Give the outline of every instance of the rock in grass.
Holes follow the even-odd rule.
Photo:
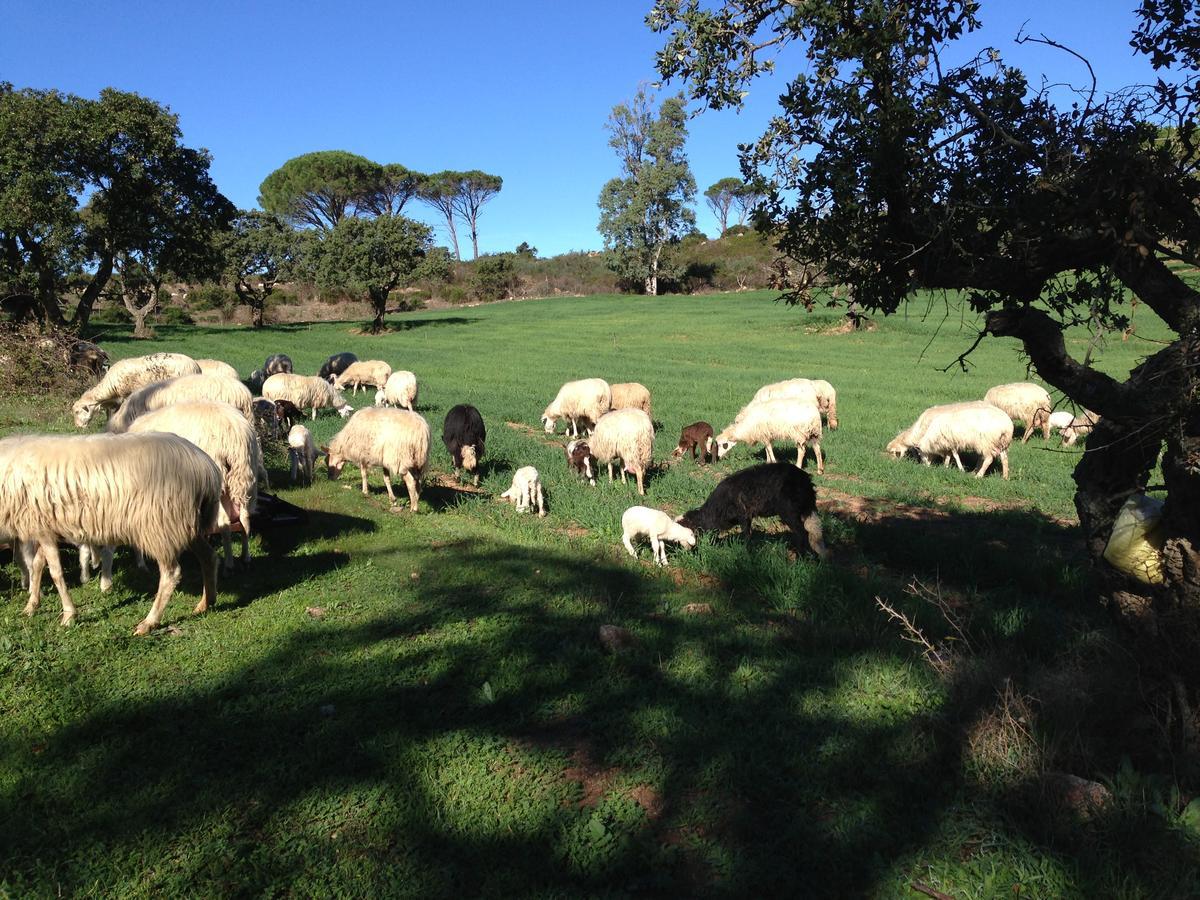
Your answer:
[[[1044,775],[1042,780],[1043,790],[1052,803],[1083,820],[1089,819],[1106,808],[1112,798],[1108,789],[1103,785],[1069,773],[1049,772]]]
[[[712,605],[708,603],[689,603],[680,608],[683,613],[689,615],[712,615],[714,611]]]
[[[598,636],[601,644],[607,652],[614,654],[624,654],[636,647],[637,639],[631,632],[624,628],[610,624],[600,625]]]
[[[319,619],[324,617],[326,612],[325,608],[321,607],[314,607],[310,606],[305,608],[305,612],[311,617],[315,619]]]

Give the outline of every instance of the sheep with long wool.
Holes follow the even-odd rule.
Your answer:
[[[241,560],[244,565],[249,562],[250,519],[257,502],[259,488],[269,486],[260,444],[254,428],[237,409],[223,402],[191,401],[173,404],[138,417],[129,428],[130,433],[171,433],[187,439],[209,455],[222,473],[222,504],[217,524],[222,534],[225,571],[230,571],[233,565],[231,532],[235,521],[241,528]]]
[[[715,436],[718,460],[723,458],[736,443],[765,444],[768,462],[776,462],[772,442],[782,440],[795,442],[797,449],[796,467],[802,466],[808,444],[812,444],[818,475],[824,472],[823,455],[820,444],[822,436],[821,419],[817,406],[807,401],[795,399],[775,399],[748,405],[736,420]]]
[[[1050,437],[1050,424],[1049,419],[1053,406],[1049,393],[1040,385],[1028,382],[1019,382],[1000,385],[990,388],[986,393],[983,401],[1004,411],[1014,423],[1021,422],[1025,425],[1022,443],[1027,443],[1035,431],[1041,429],[1044,440]]]
[[[636,382],[630,383],[614,383],[610,385],[611,395],[611,410],[630,408],[640,409],[651,416],[651,398],[650,391],[643,385]]]
[[[287,436],[290,476],[290,482],[294,484],[301,476],[305,484],[312,485],[315,462],[318,455],[317,448],[310,432],[304,425],[296,424],[291,427]]]
[[[757,391],[749,405],[776,399],[791,399],[815,402],[821,414],[829,428],[836,430],[838,426],[837,411],[837,392],[829,381],[816,379],[795,378],[766,385]]]
[[[391,373],[382,388],[375,394],[374,405],[380,406],[402,407],[413,412],[418,396],[418,382],[414,373],[406,370],[396,370]]]
[[[1089,434],[1100,421],[1100,415],[1089,411],[1085,410],[1081,414],[1073,416],[1070,422],[1061,429],[1062,446],[1074,446],[1078,439]]]
[[[195,612],[203,612],[216,600],[216,559],[205,538],[216,524],[221,496],[222,476],[210,457],[192,443],[171,433],[23,437],[19,453],[0,452],[0,531],[34,544],[38,551],[31,566],[29,601],[24,611],[31,616],[39,606],[42,568],[48,565],[63,606],[62,624],[70,624],[77,614],[63,575],[57,542],[62,539],[80,544],[137,546],[158,563],[160,573],[159,587],[149,612],[135,630],[136,635],[145,635],[159,623],[164,609],[181,578],[180,555],[190,549],[201,564],[204,592]]]
[[[343,395],[326,379],[316,376],[307,376],[290,373],[278,373],[269,377],[263,384],[262,393],[264,398],[272,400],[287,400],[302,409],[311,409],[311,417],[315,421],[318,409],[325,408],[335,409],[341,417],[346,418],[354,411],[346,401]]]
[[[546,516],[545,509],[544,494],[538,470],[532,466],[524,466],[514,471],[511,487],[500,495],[501,499],[514,502],[519,513],[536,508],[540,518]]]
[[[197,359],[196,361],[200,368],[200,374],[215,375],[240,380],[240,376],[233,366],[223,361],[215,359]]]
[[[695,548],[695,534],[692,529],[680,524],[666,513],[659,510],[643,506],[632,506],[624,512],[621,519],[623,532],[622,541],[631,556],[637,559],[637,551],[633,545],[632,539],[645,536],[650,541],[653,556],[658,565],[664,567],[668,565],[665,548],[666,541],[674,542],[689,548]]]
[[[370,407],[356,411],[324,450],[327,456],[328,474],[331,479],[337,479],[346,463],[354,463],[360,467],[363,494],[368,495],[367,472],[370,466],[381,466],[384,480],[390,502],[397,503],[390,478],[402,477],[407,488],[412,512],[418,512],[420,480],[428,461],[430,430],[427,421],[417,413],[383,407]]]
[[[601,417],[612,409],[612,393],[610,385],[602,379],[591,378],[568,382],[562,385],[553,401],[545,409],[541,418],[545,433],[554,434],[559,419],[566,419],[568,423],[568,434],[577,438],[582,427],[594,427]]]
[[[1006,412],[982,400],[961,403],[944,405],[926,410],[912,427],[899,435],[889,445],[889,450],[898,456],[902,456],[910,449],[916,449],[925,465],[931,465],[934,458],[941,458],[947,467],[951,458],[961,471],[965,471],[959,456],[960,452],[972,452],[981,456],[982,462],[974,476],[982,478],[996,458],[1000,460],[1003,478],[1007,479],[1009,471],[1007,452],[1012,443],[1013,423]]]
[[[359,360],[351,364],[343,371],[335,377],[333,383],[335,388],[342,390],[349,386],[353,386],[353,393],[357,394],[360,386],[382,389],[392,373],[392,366],[384,360]]]
[[[101,408],[111,414],[124,400],[142,387],[179,376],[200,373],[200,367],[192,357],[176,353],[156,353],[119,360],[111,365],[101,380],[83,393],[73,404],[74,424],[80,428],[86,427]]]
[[[136,419],[144,414],[176,404],[192,401],[210,401],[228,404],[241,413],[247,422],[253,423],[253,397],[249,389],[239,381],[218,375],[193,374],[174,378],[148,385],[130,395],[108,422],[107,431],[114,433],[120,433],[128,430]]]
[[[613,461],[620,460],[622,483],[626,482],[626,473],[635,474],[639,495],[645,495],[644,476],[652,461],[654,431],[650,417],[640,409],[613,410],[600,416],[588,441],[591,454],[598,463],[608,463],[609,482],[613,482]]]

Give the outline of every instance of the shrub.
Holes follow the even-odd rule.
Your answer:
[[[480,257],[476,262],[471,291],[475,298],[486,301],[506,298],[515,291],[519,281],[514,261],[514,253],[499,253]]]

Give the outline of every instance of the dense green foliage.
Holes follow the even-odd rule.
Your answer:
[[[345,217],[353,212],[354,207],[382,175],[381,166],[364,157],[343,150],[313,152],[292,158],[266,177],[260,186],[259,205],[268,213],[285,218],[295,223],[325,231],[331,230]]]
[[[300,236],[278,217],[257,211],[240,211],[229,229],[218,238],[218,249],[224,265],[223,277],[226,282],[232,284],[236,297],[252,311],[251,322],[254,327],[263,327],[266,303],[278,282],[295,274],[298,257],[304,244]]]
[[[270,352],[287,352],[305,373],[339,349],[413,368],[421,380],[421,409],[436,434],[422,513],[389,512],[377,472],[366,500],[355,476],[288,489],[282,456],[271,455],[273,490],[310,511],[308,525],[262,532],[250,568],[221,581],[217,610],[199,618],[188,609],[199,580],[191,560],[160,635],[132,640],[154,582],[121,553],[114,594],[79,588],[81,624],[64,632],[55,622],[52,591],[35,619],[24,619],[15,569],[0,575],[8,599],[0,613],[0,891],[22,896],[54,893],[508,895],[660,893],[733,895],[906,896],[914,879],[956,896],[1185,896],[1196,893],[1198,846],[1190,796],[1172,790],[1171,761],[1130,677],[1131,662],[1088,597],[1085,560],[1072,539],[1070,469],[1078,455],[1035,442],[1014,448],[1012,480],[975,478],[885,457],[883,444],[932,400],[968,399],[1025,374],[1014,344],[983,345],[969,374],[937,371],[967,344],[978,322],[952,298],[883,322],[875,332],[840,333],[837,312],[796,317],[762,294],[645,300],[617,296],[535,302],[404,316],[388,334],[359,336],[350,323],[254,330],[162,328],[153,348],[227,359],[245,373]],[[828,471],[816,480],[834,563],[789,562],[784,538],[765,520],[748,549],[736,535],[702,539],[695,553],[672,549],[670,573],[630,560],[619,545],[621,510],[639,501],[630,485],[583,486],[565,470],[560,443],[542,436],[537,417],[564,378],[596,374],[648,384],[660,425],[646,503],[678,513],[698,503],[720,476],[762,457],[742,447],[710,469],[668,459],[680,427],[701,417],[721,427],[762,382],[795,374],[826,376],[840,388],[841,429],[825,435]],[[490,427],[481,495],[455,489],[438,433],[445,411],[458,401],[478,405]],[[1039,791],[1041,773],[1059,769],[1108,783],[1113,805],[1088,823],[1060,819]],[[876,595],[900,607],[941,647],[958,647],[956,669],[939,678],[875,608]],[[540,521],[495,501],[518,465],[536,464],[546,484],[550,516]],[[70,430],[68,398],[5,396],[1,421]],[[1116,376],[1168,330],[1141,310],[1136,337],[1100,348],[1096,365]],[[631,629],[640,644],[627,656],[604,655],[595,633],[606,622]],[[950,602],[965,630],[961,637],[907,586],[916,578]],[[106,345],[117,357],[148,349],[114,334]],[[343,424],[324,414],[310,427],[323,443]],[[1069,345],[1082,349],[1091,337],[1075,328]]]

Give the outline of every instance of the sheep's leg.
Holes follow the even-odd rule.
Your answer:
[[[663,546],[663,542],[659,536],[653,534],[650,536],[654,559],[656,563],[661,566],[666,566],[665,552]]]
[[[369,491],[367,479],[367,471],[368,467],[364,464],[360,464],[360,469],[362,488],[362,493],[369,496]]]
[[[607,465],[608,465],[608,475],[610,483],[614,481],[613,472],[613,464],[610,459]]]
[[[24,542],[13,541],[13,552],[14,560],[18,567],[20,574],[22,588],[28,590],[30,583],[30,562],[32,558],[32,554],[27,553],[27,546]]]
[[[419,486],[417,480],[411,472],[405,471],[403,476],[407,489],[410,501],[410,508],[413,513],[418,512],[419,496]]]
[[[623,485],[627,483],[627,473],[625,464],[622,458],[620,472]]]
[[[203,591],[201,599],[194,608],[194,612],[198,614],[205,612],[211,607],[215,607],[216,601],[217,566],[215,553],[209,545],[204,536],[199,536],[188,546],[200,564],[203,583]]]
[[[28,543],[19,544],[16,551],[24,561],[28,574],[28,601],[22,612],[27,616],[32,616],[40,606],[41,585],[43,572],[46,564],[44,555],[39,544],[31,557],[26,552],[35,545]]]
[[[300,466],[297,452],[293,449],[289,449],[289,484],[295,484],[298,478]]]
[[[930,454],[920,451],[918,451],[920,455],[921,460],[924,465],[928,467],[932,465],[931,458]]]
[[[311,420],[315,421],[317,414],[317,407],[313,406],[311,410]]]
[[[51,577],[60,598],[62,606],[61,624],[65,626],[71,624],[76,615],[76,608],[69,594],[56,540],[52,538],[48,541],[41,542],[40,550],[50,571]]]
[[[797,442],[797,451],[796,462],[795,464],[797,468],[802,468],[803,461],[806,450],[806,442]]]
[[[106,593],[112,589],[112,573],[114,553],[114,548],[111,546],[104,546],[100,548],[101,562],[101,566],[100,589],[102,593]]]
[[[545,517],[544,498],[543,491],[539,483],[536,489],[536,502],[538,510],[538,517]]]
[[[94,562],[92,548],[89,544],[80,544],[79,549],[80,584],[87,584],[91,579]]]
[[[1025,426],[1021,444],[1027,443],[1032,436],[1035,430],[1033,422],[1029,421]]]
[[[813,450],[817,463],[817,474],[823,474],[824,468],[823,453],[819,442],[813,442]]]
[[[767,441],[765,445],[766,449],[766,455],[768,462],[772,463],[777,462],[773,452],[773,447],[771,442]]]
[[[248,516],[245,516],[242,523],[241,542],[241,555],[240,560],[243,565],[248,565],[250,561],[250,551],[248,533],[249,535],[249,525]]]
[[[999,454],[1002,470],[1002,475],[1003,479],[1007,480],[1009,476],[1009,468],[1007,451],[1001,451]]]
[[[389,499],[391,504],[394,506],[397,502],[392,487],[391,481],[387,469],[383,469],[383,478]]]
[[[148,567],[145,560],[145,556],[141,548],[134,546],[135,563],[136,567],[141,570],[146,571]]]
[[[820,519],[815,510],[803,519],[803,526],[808,538],[810,546],[820,559],[825,560],[829,558],[830,553],[823,540],[823,531]]]
[[[975,478],[983,478],[991,464],[994,458],[993,454],[989,453],[984,456],[984,457],[979,469],[975,474]]]
[[[644,471],[640,468],[634,471],[637,483],[639,496],[645,496],[644,483]]]
[[[159,587],[148,615],[135,627],[134,636],[140,636],[146,635],[160,623],[162,614],[181,579],[182,573],[181,567],[177,559],[171,565],[159,559],[158,563],[160,574]]]
[[[747,516],[742,523],[744,541],[748,545],[750,542],[752,531],[752,517]]]
[[[953,449],[951,452],[952,457],[958,468],[960,472],[965,472],[965,469],[962,463],[957,449]]]
[[[222,565],[225,574],[231,573],[233,568],[232,535],[231,526],[222,526],[220,530],[221,532],[223,560]]]
[[[637,557],[637,553],[632,544],[631,539],[631,535],[626,531],[623,535],[623,543],[630,556],[636,559]]]

